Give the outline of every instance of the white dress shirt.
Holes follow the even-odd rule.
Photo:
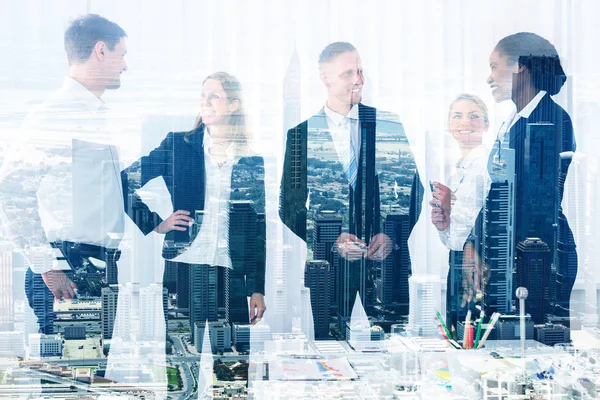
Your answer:
[[[10,186],[2,190],[2,200],[5,212],[11,226],[19,225],[15,233],[26,238],[24,253],[33,271],[37,273],[42,273],[58,266],[57,260],[42,260],[38,254],[55,254],[48,242],[63,240],[114,248],[118,246],[124,227],[124,210],[119,157],[115,132],[106,125],[106,108],[104,102],[75,80],[67,77],[58,91],[27,116],[22,125],[17,152],[7,169],[5,181]],[[9,205],[11,197],[18,200],[37,198],[37,213],[39,217]]]
[[[450,250],[462,251],[464,244],[472,229],[478,214],[484,203],[491,184],[487,163],[489,154],[489,150],[482,145],[475,149],[457,165],[457,172],[451,178],[449,184],[456,187],[449,186],[456,198],[451,210],[449,227],[445,230],[439,232],[442,241]],[[519,112],[514,111],[502,125],[498,133],[494,151],[497,151],[498,144],[503,148],[508,148],[508,139],[507,134],[520,118],[528,118],[547,92],[542,90]],[[494,162],[501,163],[496,153]],[[456,186],[457,179],[461,182]]]
[[[487,163],[489,155],[489,150],[484,144],[472,149],[466,157],[457,163],[455,172],[450,178],[447,185],[454,195],[450,216],[450,223],[447,229],[439,232],[440,238],[446,247],[452,250],[461,251],[474,226],[477,217],[483,205],[491,184],[487,168]]]
[[[505,136],[510,130],[517,122],[521,118],[529,118],[530,115],[537,106],[542,99],[548,92],[542,90],[519,112],[513,111],[509,117],[502,125],[498,133],[498,139],[501,143]]]
[[[199,227],[199,231],[189,249],[173,259],[172,261],[194,264],[202,264],[232,268],[229,250],[229,205],[231,190],[231,179],[233,166],[236,161],[234,143],[230,144],[226,150],[227,160],[220,166],[211,154],[213,141],[207,129],[205,130],[203,146],[204,150],[205,180],[206,186],[204,207]]]
[[[344,116],[332,110],[326,105],[323,107],[326,115],[329,131],[341,164],[345,165],[350,155],[349,151],[351,142],[353,147],[357,163],[359,158],[359,151],[361,142],[361,138],[359,134],[358,104],[355,104],[350,110],[348,114]]]

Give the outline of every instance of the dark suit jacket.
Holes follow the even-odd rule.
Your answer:
[[[282,222],[299,237],[307,242],[307,225],[315,218],[312,196],[327,196],[327,192],[340,194],[348,190],[347,205],[341,206],[340,214],[344,216],[344,224],[349,231],[369,243],[371,237],[382,231],[382,210],[385,212],[400,203],[398,196],[391,187],[394,181],[399,182],[399,186],[410,189],[416,169],[416,165],[401,123],[395,117],[386,120],[378,119],[376,108],[359,104],[358,112],[360,127],[361,146],[357,153],[358,169],[356,189],[351,188],[333,145],[324,110],[288,131],[281,187],[279,212]],[[329,161],[327,173],[332,177],[331,182],[324,183],[323,178],[313,167],[323,160]],[[378,165],[383,159],[398,157],[402,151],[403,161],[391,166]],[[393,144],[389,153],[384,153],[378,141],[386,141]],[[407,210],[409,201],[405,200]]]
[[[520,118],[509,131],[509,147],[515,151],[515,164],[514,245],[528,238],[536,237],[542,239],[549,247],[552,255],[556,254],[555,262],[560,279],[556,293],[556,300],[562,307],[567,309],[571,291],[577,272],[577,257],[574,238],[561,206],[564,185],[571,157],[561,157],[561,153],[574,152],[576,147],[572,123],[568,113],[558,105],[546,94],[527,118]],[[482,240],[485,221],[482,210],[477,219],[472,237],[481,255],[483,244]],[[494,189],[494,161],[498,153],[498,144],[490,154],[488,166]],[[527,272],[518,269],[514,287],[520,284]],[[541,302],[546,300],[540,299],[531,299],[531,293],[528,301]]]
[[[141,182],[133,182],[128,176],[137,169],[137,162],[122,172],[122,179],[128,186],[125,197],[125,211],[144,234],[151,232],[163,220],[155,213],[150,211],[147,205],[143,203],[139,197],[133,193],[135,189],[143,186],[152,179],[162,176],[170,194],[174,210],[187,210],[193,218],[196,210],[204,210],[205,194],[205,183],[204,150],[203,143],[204,125],[191,132],[170,132],[160,145],[139,161],[141,172]],[[230,239],[230,254],[233,269],[229,278],[244,280],[245,294],[249,296],[256,292],[264,294],[265,278],[265,225],[263,217],[254,229],[244,229],[240,224],[253,223],[237,220],[235,233],[231,222],[229,235]],[[241,157],[233,167],[231,182],[231,200],[251,200],[256,213],[264,213],[265,196],[264,181],[264,163],[262,157]],[[165,235],[165,241],[182,250],[172,253],[166,245],[163,249],[163,257],[167,259],[173,258],[188,248],[194,238],[188,227],[185,231],[171,231]],[[252,264],[243,261],[256,256],[256,263]]]

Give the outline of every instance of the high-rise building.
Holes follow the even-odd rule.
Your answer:
[[[494,160],[490,174],[492,182],[483,210],[483,230],[482,234],[483,246],[483,260],[489,269],[489,278],[485,298],[486,310],[504,313],[510,312],[512,307],[513,285],[512,286],[515,241],[514,236],[515,212],[515,195],[514,191],[515,181],[515,150],[503,148],[500,152],[500,157]]]
[[[342,258],[338,275],[338,326],[341,335],[345,336],[346,329],[346,325],[349,321],[351,317],[353,306],[358,294],[362,305],[366,305],[367,265],[367,260],[363,257],[362,253],[355,255],[359,258],[355,261],[351,261],[346,258]]]
[[[284,80],[283,91],[283,132],[285,132],[292,127],[296,126],[301,120],[301,67],[298,55],[295,48],[289,63]],[[283,144],[285,147],[285,140]]]
[[[47,286],[40,274],[33,274],[31,270],[27,270],[27,274],[32,274],[31,279],[26,279],[25,291],[31,293],[30,301],[37,320],[33,323],[37,325],[36,329],[29,329],[30,332],[37,331],[44,334],[54,334],[54,328],[55,314],[53,309],[54,301],[54,296]],[[52,263],[54,259],[53,253],[50,249],[42,248],[32,248],[29,252],[36,270],[48,270],[48,265]]]
[[[112,286],[108,287],[103,287],[101,293],[102,304],[101,319],[102,335],[104,339],[111,339],[113,335],[114,326],[116,318],[116,314],[118,301],[118,292],[119,290],[117,286]]]
[[[163,280],[163,285],[168,289],[169,293],[176,293],[177,283],[177,263],[172,261],[166,260],[165,262]]]
[[[516,260],[517,265],[515,282],[516,286],[527,288],[529,293],[526,302],[526,312],[530,314],[534,323],[539,324],[545,323],[545,317],[549,310],[548,291],[549,293],[550,268],[552,260],[551,248],[539,238],[528,238],[517,243]]]
[[[330,266],[328,262],[324,260],[314,260],[312,261],[307,261],[305,268],[305,285],[310,291],[310,302],[312,311],[314,326],[314,334],[315,339],[321,339],[328,338],[329,334],[330,306],[329,280],[330,274]]]
[[[115,257],[107,257],[105,273],[105,278],[108,286],[109,285],[117,285],[118,283],[118,270],[117,261],[113,258]]]
[[[162,340],[167,329],[162,329],[168,321],[167,317],[168,307],[168,290],[159,284],[154,283],[140,289],[139,299],[140,303],[140,335],[142,340]]]
[[[290,260],[294,260],[293,252],[300,253],[297,249],[281,240],[277,240],[271,248],[273,249],[268,255],[272,261],[269,265],[273,265],[272,274],[272,299],[270,302],[268,315],[269,323],[274,332],[290,332],[292,328],[292,319],[290,293],[289,287],[291,284],[288,272],[290,268]],[[278,233],[281,235],[285,234],[279,231],[280,227],[278,225]],[[287,236],[294,236],[291,232]],[[267,292],[269,289],[269,285],[267,285]]]
[[[193,336],[195,332],[194,327],[196,326],[196,322],[217,321],[218,317],[218,312],[217,308],[218,304],[217,298],[218,284],[218,273],[217,268],[221,267],[203,265],[189,264],[189,310],[190,326]]]
[[[412,275],[409,279],[410,298],[419,300],[410,302],[409,320],[408,321],[409,329],[420,336],[434,336],[438,335],[438,329],[435,321],[436,311],[441,303],[441,280],[439,276],[417,274],[419,275]]]
[[[190,264],[186,263],[177,262],[177,280],[176,289],[177,307],[180,309],[189,309],[190,305],[190,285],[189,281],[190,275]]]
[[[302,287],[300,290],[300,309],[301,315],[300,324],[300,328],[303,333],[309,341],[314,341],[315,338],[314,333],[314,325],[312,308],[311,303],[311,293],[310,289],[306,287]]]
[[[236,249],[230,251],[231,261],[233,265],[242,265],[252,267],[256,266],[257,262],[257,245],[258,235],[264,234],[258,223],[258,217],[253,205],[253,201],[241,200],[232,200],[229,215],[229,243],[230,249]],[[241,271],[227,271],[229,283],[225,287],[226,291],[225,298],[226,318],[228,322],[233,322],[248,321],[248,310],[246,302],[230,301],[232,297],[237,294],[244,293],[246,289],[243,278],[240,277]],[[246,285],[251,285],[254,283],[246,279]]]
[[[10,331],[14,330],[14,316],[13,293],[13,258],[12,243],[5,241],[1,241],[0,244],[0,331]]]
[[[326,260],[329,264],[329,277],[327,278],[330,286],[329,291],[330,301],[330,305],[334,307],[332,315],[336,314],[338,287],[337,277],[340,264],[340,256],[334,248],[336,241],[342,232],[342,218],[337,215],[334,211],[321,211],[316,217],[313,229],[312,246],[314,260]]]
[[[392,303],[400,305],[399,311],[401,315],[408,315],[409,294],[408,281],[411,271],[411,263],[408,245],[408,238],[411,232],[410,217],[408,214],[390,214],[386,216],[384,227],[384,232],[392,241],[394,245],[391,253],[383,262],[381,273],[381,296],[380,301],[385,305]]]

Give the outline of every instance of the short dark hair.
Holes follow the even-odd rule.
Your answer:
[[[85,14],[73,20],[65,32],[64,37],[64,44],[68,59],[70,65],[87,61],[91,55],[94,47],[99,41],[106,43],[108,49],[112,51],[120,39],[127,36],[126,32],[117,24],[99,15],[93,14]]]
[[[353,52],[357,51],[355,47],[351,44],[347,42],[335,42],[326,46],[319,55],[319,59],[318,63],[320,67],[322,64],[330,61],[340,54],[348,52]]]
[[[507,57],[510,64],[518,63],[528,69],[532,79],[532,85],[537,89],[547,91],[550,95],[554,95],[558,93],[567,79],[567,77],[562,67],[558,53],[554,45],[544,38],[534,33],[528,32],[520,32],[501,39],[498,43],[495,48],[500,54]]]

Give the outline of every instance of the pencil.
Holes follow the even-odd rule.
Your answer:
[[[451,336],[450,332],[447,327],[439,311],[436,311],[436,316],[442,327],[445,333],[447,338],[451,338]]]
[[[469,347],[469,343],[471,339],[470,337],[470,333],[471,315],[471,310],[468,310],[466,317],[464,326],[463,341],[463,347],[466,349],[470,348]]]
[[[443,338],[447,340],[448,338],[445,333],[442,327],[440,322],[436,315],[435,320],[437,322],[437,326],[439,331]]]
[[[491,332],[500,315],[500,313],[495,312],[492,316],[482,339],[478,345],[477,348],[481,348],[487,339]]]

